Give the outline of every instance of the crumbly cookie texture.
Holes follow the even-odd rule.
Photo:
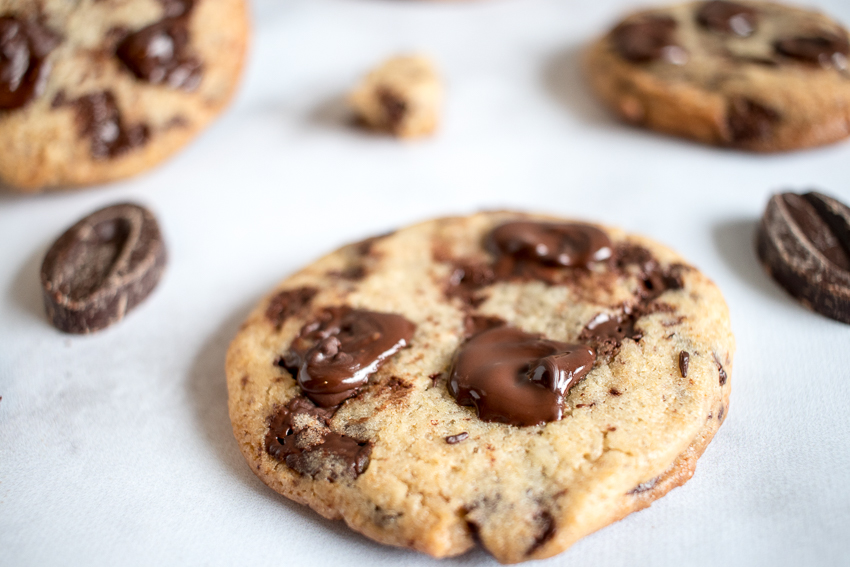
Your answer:
[[[727,414],[734,344],[727,307],[716,285],[672,251],[650,240],[599,226],[613,253],[586,266],[505,271],[485,242],[496,228],[513,221],[564,223],[563,219],[510,212],[487,212],[466,217],[437,219],[341,248],[283,281],[249,316],[230,346],[226,362],[230,415],[235,436],[251,469],[274,490],[381,543],[410,548],[441,558],[460,554],[479,544],[503,564],[545,558],[561,552],[584,536],[646,506],[692,476],[696,462]],[[476,330],[503,323],[557,342],[591,344],[597,355],[592,369],[563,398],[563,418],[529,427],[480,420],[475,408],[460,406],[447,387],[456,355]],[[400,315],[416,326],[407,345],[387,359],[362,388],[336,407],[316,407],[297,381],[286,352],[331,308],[341,307]],[[333,357],[334,349],[313,356]]]
[[[3,47],[10,59],[0,62],[6,78],[0,86],[0,177],[13,189],[30,192],[56,187],[84,186],[129,177],[152,167],[181,149],[226,107],[238,83],[249,33],[247,8],[243,0],[42,0],[0,0],[0,24]]]
[[[743,1],[737,2],[695,2],[633,13],[589,48],[585,58],[586,75],[599,97],[627,122],[709,144],[762,152],[788,151],[831,143],[850,136],[850,74],[847,59],[850,49],[847,30],[830,18],[817,12],[772,3]]]
[[[442,85],[434,65],[429,58],[419,55],[393,57],[369,73],[350,95],[349,100],[359,119],[369,128],[404,138],[424,136],[432,133],[438,125],[443,93]]]

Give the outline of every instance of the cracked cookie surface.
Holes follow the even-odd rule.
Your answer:
[[[0,0],[0,177],[14,189],[30,192],[47,188],[89,185],[132,176],[152,167],[182,148],[224,109],[236,88],[249,34],[247,8],[243,0]]]
[[[614,29],[591,46],[585,56],[585,74],[599,97],[625,121],[669,134],[686,137],[704,143],[761,152],[785,151],[833,143],[850,135],[850,84],[848,31],[824,14],[774,3],[745,1],[729,2],[715,0],[688,3],[637,12],[625,18]]]
[[[691,477],[697,460],[727,414],[734,347],[727,307],[716,285],[672,251],[650,240],[592,224],[600,253],[568,256],[579,224],[548,217],[505,211],[429,221],[339,249],[283,281],[250,315],[229,348],[226,365],[230,415],[236,439],[252,470],[271,488],[384,544],[410,548],[439,557],[461,554],[479,543],[500,562],[511,563],[554,556],[586,535],[645,506]],[[556,350],[569,342],[592,349],[596,358],[562,392],[556,416],[519,425],[478,418],[477,407],[459,405],[448,387],[459,351],[474,337],[505,327],[525,340],[539,339]],[[335,364],[339,354],[356,351],[345,325],[331,323],[349,313],[393,314],[395,346],[368,377],[330,401],[301,386],[315,383],[307,362]],[[550,243],[566,243],[567,252],[530,259],[541,248],[516,246],[528,227],[541,226]]]

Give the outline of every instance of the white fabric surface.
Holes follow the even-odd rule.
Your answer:
[[[26,197],[0,194],[0,562],[4,565],[434,565],[434,560],[412,552],[382,547],[275,494],[252,475],[237,449],[227,416],[223,364],[227,344],[253,304],[280,279],[312,259],[349,241],[428,217],[501,207],[546,211],[618,225],[673,246],[716,281],[729,301],[738,344],[729,417],[698,464],[695,478],[649,508],[587,538],[545,565],[658,566],[850,565],[850,327],[809,312],[788,297],[762,271],[753,253],[753,227],[772,191],[816,187],[850,202],[847,172],[850,144],[785,155],[761,156],[709,148],[624,127],[597,105],[579,78],[578,49],[633,3],[625,0],[485,0],[470,2],[427,2],[376,0],[259,0],[254,3],[255,38],[240,95],[228,113],[186,151],[147,175],[93,190]],[[130,198],[154,209],[170,246],[170,266],[156,292],[121,324],[89,337],[62,335],[45,321],[37,272],[48,245],[67,227],[96,208]],[[434,139],[404,143],[349,128],[341,95],[371,66],[390,55],[412,49],[432,54],[445,76],[448,92],[443,127]],[[814,3],[850,24],[850,2],[821,0]],[[442,565],[492,565],[494,560],[477,550]]]

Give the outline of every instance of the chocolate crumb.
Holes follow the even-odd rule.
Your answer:
[[[610,394],[614,396],[618,396],[622,395],[622,392],[615,388],[611,388],[609,391]]]
[[[457,444],[467,439],[470,435],[466,432],[463,432],[456,435],[449,436],[445,438],[446,442],[451,445]]]
[[[690,357],[689,353],[685,351],[680,351],[678,362],[680,371],[682,377],[687,377],[688,373],[689,361],[689,357]]]

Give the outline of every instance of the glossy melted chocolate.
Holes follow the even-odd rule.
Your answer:
[[[409,344],[416,327],[401,315],[354,309],[347,307],[332,307],[324,310],[317,320],[305,325],[284,358],[286,368],[297,368],[297,380],[306,396],[321,407],[332,407],[355,395],[368,382],[368,378],[391,356]]]
[[[480,420],[505,423],[518,426],[530,426],[560,420],[563,415],[565,397],[571,388],[591,370],[596,358],[594,350],[585,345],[569,344],[543,339],[540,335],[530,334],[509,326],[503,326],[483,332],[469,340],[457,354],[448,384],[449,391],[459,404],[476,407]]]
[[[39,95],[43,90],[51,67],[46,61],[47,56],[59,43],[58,37],[46,28],[33,21],[25,21],[13,16],[1,16],[0,21],[0,110],[10,110],[22,107]]]

